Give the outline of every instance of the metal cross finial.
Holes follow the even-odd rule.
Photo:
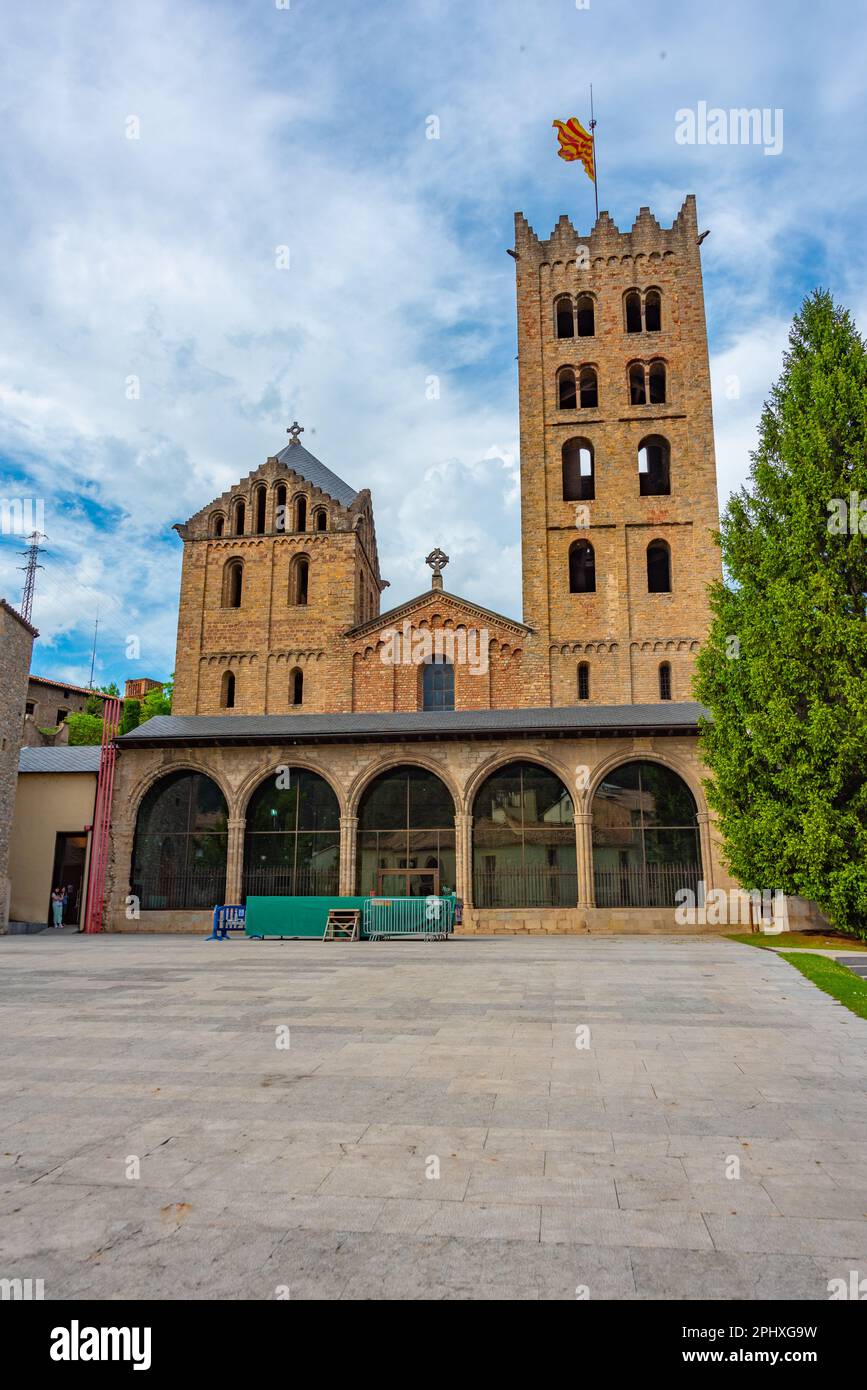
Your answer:
[[[438,546],[427,556],[425,563],[433,569],[434,575],[439,576],[444,568],[449,562],[449,557]]]
[[[290,445],[299,445],[300,443],[299,435],[304,432],[304,428],[299,425],[297,421],[295,421],[292,426],[288,428],[286,432],[290,435]]]

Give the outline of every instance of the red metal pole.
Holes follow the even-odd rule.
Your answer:
[[[121,713],[121,700],[111,696],[104,703],[100,764],[97,782],[88,882],[87,906],[84,929],[86,933],[97,933],[103,930],[105,883],[109,849],[112,798],[116,752],[114,744],[119,728]]]

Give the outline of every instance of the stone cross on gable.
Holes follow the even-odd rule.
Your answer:
[[[297,421],[285,431],[290,435],[290,445],[300,445],[300,434],[304,432],[304,428],[299,425]]]
[[[430,566],[433,572],[432,579],[432,588],[440,590],[443,588],[442,570],[449,563],[449,557],[443,552],[441,548],[437,547],[427,557],[425,563]]]

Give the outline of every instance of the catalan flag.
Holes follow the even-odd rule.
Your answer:
[[[593,137],[574,116],[565,122],[554,120],[552,126],[558,130],[559,157],[569,162],[577,160],[581,161],[591,181],[596,182],[594,158]]]

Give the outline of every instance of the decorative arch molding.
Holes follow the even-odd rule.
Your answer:
[[[200,664],[207,667],[241,667],[245,665],[252,667],[258,664],[258,654],[250,652],[234,653],[211,653],[200,658]]]
[[[141,805],[145,795],[158,782],[178,772],[190,772],[208,777],[221,791],[231,816],[232,799],[230,789],[220,775],[214,770],[213,766],[200,763],[188,755],[175,762],[164,764],[144,774],[134,783],[127,796],[127,804],[129,808],[129,821],[134,831]]]
[[[277,666],[293,666],[310,664],[324,659],[326,653],[321,649],[310,649],[306,650],[282,651],[278,653],[269,653],[267,659],[270,665]]]
[[[591,814],[594,796],[605,776],[615,768],[631,762],[655,762],[667,768],[681,778],[694,798],[699,816],[709,814],[700,778],[692,767],[675,755],[653,751],[641,747],[612,754],[594,767],[587,788],[574,796],[577,811],[587,814]]]
[[[342,785],[334,780],[333,774],[314,758],[305,755],[301,757],[289,756],[279,758],[269,765],[261,765],[247,773],[237,788],[232,799],[227,798],[231,816],[237,819],[245,819],[250,800],[255,791],[272,775],[276,777],[278,767],[284,766],[309,772],[322,778],[334,793],[342,816],[346,813],[346,792]]]
[[[478,765],[469,776],[464,785],[464,802],[460,809],[466,814],[472,815],[474,803],[479,790],[485,781],[500,768],[516,762],[527,762],[537,764],[559,778],[572,798],[573,806],[577,812],[579,795],[573,788],[569,771],[551,757],[535,748],[530,749],[520,748],[505,752],[494,754]]]
[[[368,786],[382,774],[403,766],[418,767],[434,775],[444,784],[452,798],[456,816],[463,810],[460,794],[449,768],[429,756],[412,753],[392,756],[374,760],[372,764],[356,775],[347,792],[347,814],[357,816],[361,799]]]

